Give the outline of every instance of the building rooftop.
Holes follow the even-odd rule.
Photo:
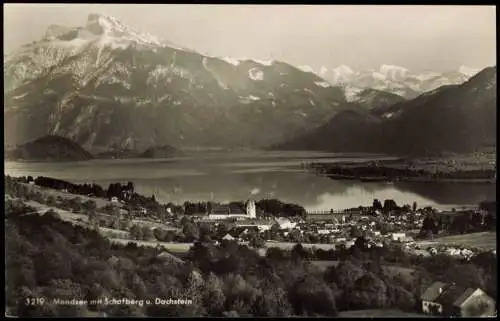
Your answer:
[[[460,307],[462,303],[474,293],[476,289],[462,287],[454,284],[448,284],[441,282],[435,282],[422,294],[421,299],[427,301],[435,302],[440,304],[444,306],[453,306]]]
[[[421,300],[429,301],[433,301],[440,295],[439,290],[440,288],[444,288],[446,285],[446,283],[440,282],[434,282],[421,296]]]
[[[230,211],[229,206],[223,205],[218,205],[213,207],[210,214],[230,214]]]

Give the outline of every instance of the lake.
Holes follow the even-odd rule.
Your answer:
[[[52,163],[32,162],[5,162],[5,174],[13,176],[47,176],[70,181],[75,183],[94,182],[107,188],[108,183],[133,181],[137,192],[148,196],[154,194],[157,199],[163,202],[181,203],[185,201],[216,201],[225,202],[239,200],[273,198],[302,205],[309,210],[319,210],[340,209],[371,205],[375,197],[381,200],[392,198],[399,204],[412,204],[415,200],[419,207],[428,205],[440,208],[447,208],[474,205],[485,199],[496,200],[496,185],[491,184],[427,183],[399,183],[338,181],[316,175],[303,169],[301,165],[307,162],[329,162],[379,160],[391,158],[377,155],[343,154],[291,151],[250,151],[234,152],[212,151],[210,152],[186,152],[185,156],[168,159],[118,159]]]

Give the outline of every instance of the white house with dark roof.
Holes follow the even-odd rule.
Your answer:
[[[496,302],[483,291],[481,289],[465,288],[451,283],[435,282],[421,295],[422,311],[428,314],[437,314],[449,316],[474,317],[494,316],[496,309]]]

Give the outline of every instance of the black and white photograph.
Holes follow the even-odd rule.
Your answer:
[[[376,318],[497,317],[496,152],[497,132],[496,5],[162,4],[4,3],[4,150],[5,316],[13,318],[168,317],[224,317],[228,318],[295,317]]]

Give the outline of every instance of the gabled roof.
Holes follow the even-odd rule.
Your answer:
[[[434,282],[421,296],[421,300],[428,301],[433,301],[440,295],[439,290],[441,288],[442,288],[446,287],[446,283],[440,282]]]
[[[246,214],[246,211],[242,208],[239,206],[235,204],[230,204],[228,207],[231,214]]]
[[[239,221],[236,223],[238,227],[239,226],[251,226],[264,225],[268,225],[270,226],[276,223],[274,221],[264,220],[260,220],[256,219],[250,220],[244,219],[246,220]]]
[[[462,303],[474,293],[478,289],[467,288],[463,287],[453,284],[448,284],[441,282],[434,282],[421,296],[421,300],[429,301],[438,303],[444,306],[453,306],[460,307]],[[442,289],[442,292],[439,290]]]
[[[222,205],[218,206],[214,206],[211,211],[210,214],[229,214],[230,212],[229,207],[225,205]]]
[[[240,237],[247,228],[245,227],[235,227],[229,231],[229,234],[233,236],[234,237]]]
[[[229,233],[226,233],[222,238],[223,239],[229,239],[231,240],[235,238]]]
[[[469,298],[477,289],[468,288],[454,303],[453,305],[456,306],[461,306],[465,300]]]
[[[468,289],[457,285],[450,285],[445,289],[443,289],[443,291],[441,295],[436,299],[436,302],[439,303],[444,306],[455,306],[455,302],[461,297],[463,297]],[[474,292],[474,290],[471,291]]]

